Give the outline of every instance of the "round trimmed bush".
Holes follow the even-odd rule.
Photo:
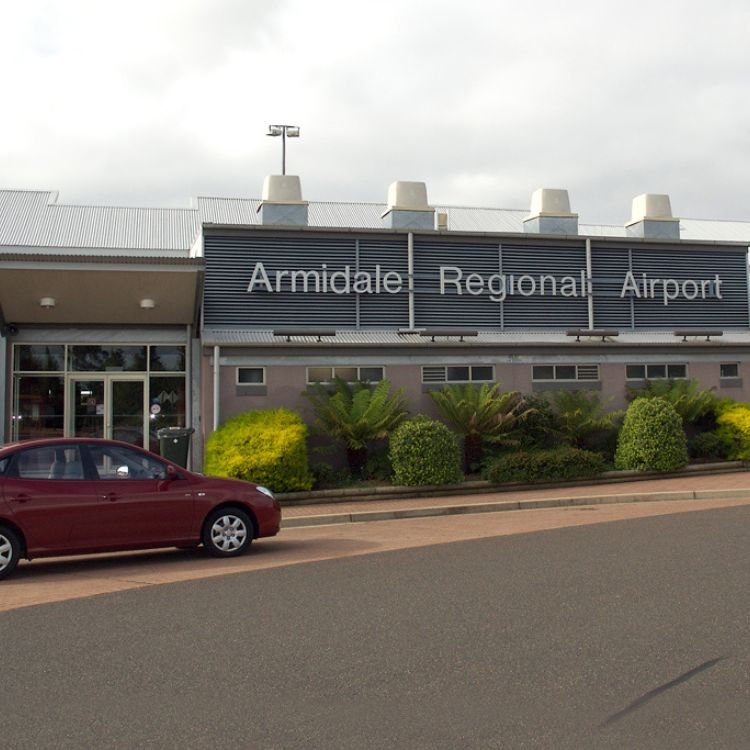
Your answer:
[[[423,417],[417,417],[401,424],[391,436],[389,456],[393,469],[393,482],[398,485],[414,486],[425,485],[438,485],[454,483],[463,480],[461,465],[461,450],[458,438],[441,422]]]
[[[660,398],[637,398],[629,405],[619,437],[615,458],[615,466],[619,469],[669,471],[684,467],[688,462],[687,442],[681,418],[670,403]]]

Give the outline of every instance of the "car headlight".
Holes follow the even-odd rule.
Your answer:
[[[265,487],[260,485],[256,485],[256,489],[263,494],[273,499],[273,494],[271,490]]]

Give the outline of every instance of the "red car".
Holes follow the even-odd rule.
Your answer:
[[[278,502],[267,488],[244,481],[204,476],[187,470],[152,453],[120,441],[70,438],[33,440],[11,444],[0,447],[0,580],[12,573],[19,559],[172,546],[194,547],[202,543],[211,556],[223,557],[238,556],[247,550],[254,538],[277,535],[282,515]]]

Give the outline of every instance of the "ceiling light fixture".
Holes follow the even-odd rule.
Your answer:
[[[156,305],[155,300],[151,298],[144,298],[140,300],[140,307],[145,310],[153,309]]]
[[[48,297],[42,297],[39,301],[39,303],[42,308],[49,309],[55,307],[56,303],[56,299],[53,297],[46,296]]]

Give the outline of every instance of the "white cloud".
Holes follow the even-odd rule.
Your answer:
[[[423,179],[434,202],[526,208],[535,187],[566,187],[583,222],[626,220],[633,195],[642,192],[670,192],[675,214],[710,217],[750,217],[742,192],[750,166],[746,28],[750,11],[740,0],[724,0],[720,12],[694,0],[660,3],[539,0],[531,6],[508,2],[389,0],[376,4],[355,1],[135,0],[126,6],[90,0],[14,5],[5,15],[6,42],[0,51],[7,114],[0,121],[0,173],[5,187],[58,189],[63,201],[185,205],[197,194],[258,196],[264,175],[279,170],[280,144],[264,135],[269,122],[300,124],[303,137],[288,143],[288,171],[301,174],[307,199],[382,201],[393,179]]]

